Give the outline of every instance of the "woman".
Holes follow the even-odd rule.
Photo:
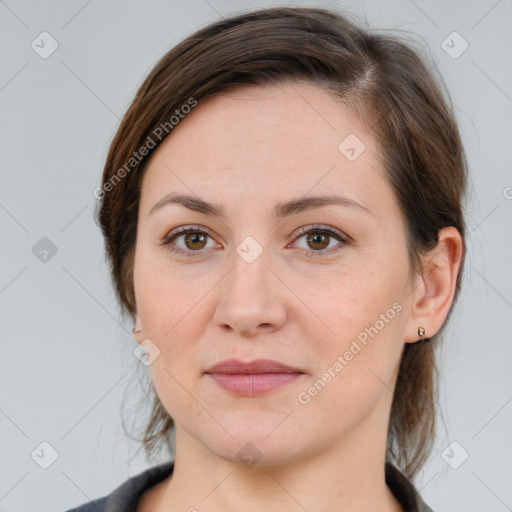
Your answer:
[[[435,350],[459,292],[464,258],[464,223],[462,208],[467,169],[458,128],[440,85],[416,51],[395,37],[364,31],[335,12],[322,9],[272,8],[234,16],[203,28],[172,49],[156,65],[138,91],[110,147],[98,196],[100,202],[99,217],[118,298],[134,323],[134,337],[144,348],[155,391],[153,411],[142,442],[149,455],[176,436],[174,459],[137,475],[107,496],[74,509],[142,512],[171,510],[316,511],[430,511],[411,481],[430,454],[435,429],[436,383]]]

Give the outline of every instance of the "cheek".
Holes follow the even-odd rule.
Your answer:
[[[203,416],[204,412],[191,397],[190,392],[194,393],[194,384],[201,376],[199,347],[196,341],[200,339],[208,319],[208,313],[205,308],[203,285],[194,286],[194,280],[183,275],[178,267],[164,269],[159,261],[152,264],[136,265],[134,275],[138,311],[145,338],[149,338],[159,349],[159,354],[149,367],[154,387],[164,407],[173,417],[180,418],[186,417],[190,418]]]
[[[141,251],[140,258],[135,260],[134,279],[138,313],[146,334],[150,335],[161,342],[164,346],[168,346],[187,338],[186,332],[200,326],[197,320],[197,316],[203,313],[204,307],[203,296],[215,283],[214,276],[191,274],[189,266],[169,260],[163,255],[152,257]]]
[[[323,336],[314,335],[315,329],[319,324],[311,325],[309,338],[314,343],[308,349],[316,359],[311,387],[303,389],[308,396],[303,399],[322,403],[321,411],[336,411],[341,414],[356,415],[371,409],[387,386],[392,387],[393,376],[403,348],[403,330],[405,310],[400,282],[403,276],[384,267],[375,265],[358,271],[352,268],[344,274],[335,272],[336,279],[331,278],[324,288],[325,292],[311,294],[307,303],[317,314],[327,328],[322,330]]]
[[[180,403],[194,406],[184,389],[188,389],[192,392],[196,382],[201,376],[202,355],[198,341],[204,338],[204,332],[211,320],[213,312],[208,293],[218,280],[213,277],[211,272],[200,275],[192,275],[190,266],[168,261],[162,257],[160,261],[145,259],[141,256],[140,260],[136,262],[134,276],[138,312],[145,337],[150,339],[159,349],[159,355],[149,367],[155,387],[160,398],[168,410],[180,409]]]
[[[309,316],[315,318],[315,328],[323,324],[324,341],[320,346],[328,352],[334,349],[341,349],[367,327],[378,321],[379,331],[383,327],[380,316],[390,310],[384,320],[393,319],[397,310],[392,307],[395,302],[399,301],[401,296],[398,284],[401,276],[382,265],[374,263],[366,265],[341,266],[325,272],[314,274],[307,278],[299,276],[292,285],[305,304],[297,303],[297,308],[310,311]],[[304,311],[296,311],[297,318],[304,315]],[[387,331],[390,323],[386,322]]]

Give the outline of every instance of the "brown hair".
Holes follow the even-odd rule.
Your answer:
[[[437,245],[439,229],[453,225],[464,239],[465,227],[462,210],[467,170],[463,147],[448,95],[440,78],[424,63],[428,61],[412,41],[360,28],[339,13],[319,8],[269,8],[231,16],[198,30],[163,56],[144,81],[127,111],[113,140],[105,164],[97,216],[104,237],[114,285],[123,315],[128,312],[133,320],[136,309],[133,284],[133,269],[140,188],[145,165],[162,140],[162,125],[170,134],[170,118],[186,111],[182,106],[201,101],[233,86],[246,84],[273,85],[303,79],[322,87],[343,100],[376,137],[387,179],[394,191],[406,225],[408,249],[412,271],[421,273],[420,256]],[[432,448],[435,434],[438,371],[434,351],[441,335],[441,331],[427,343],[405,344],[391,410],[386,460],[396,462],[411,479],[426,461]],[[141,441],[147,456],[157,452],[160,442],[169,447],[174,423],[153,389],[153,409]],[[457,278],[454,302],[459,294],[464,258]]]

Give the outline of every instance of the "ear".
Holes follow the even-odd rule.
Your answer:
[[[421,324],[425,329],[425,338],[431,338],[439,331],[447,316],[453,301],[457,276],[460,268],[464,249],[464,243],[458,230],[454,227],[446,227],[439,231],[438,245],[422,257],[423,267],[423,272],[417,279],[411,292],[413,296],[411,303],[411,311],[406,328],[406,343],[413,343],[419,341],[418,328]]]

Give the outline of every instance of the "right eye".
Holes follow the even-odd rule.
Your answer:
[[[160,245],[167,246],[171,251],[187,257],[192,257],[197,256],[193,253],[203,253],[202,249],[204,249],[208,237],[211,238],[209,234],[198,226],[195,227],[191,226],[186,226],[177,229],[168,234],[164,239]],[[184,247],[180,248],[181,247],[176,248],[174,242],[183,237]],[[215,243],[212,247],[216,247]]]

